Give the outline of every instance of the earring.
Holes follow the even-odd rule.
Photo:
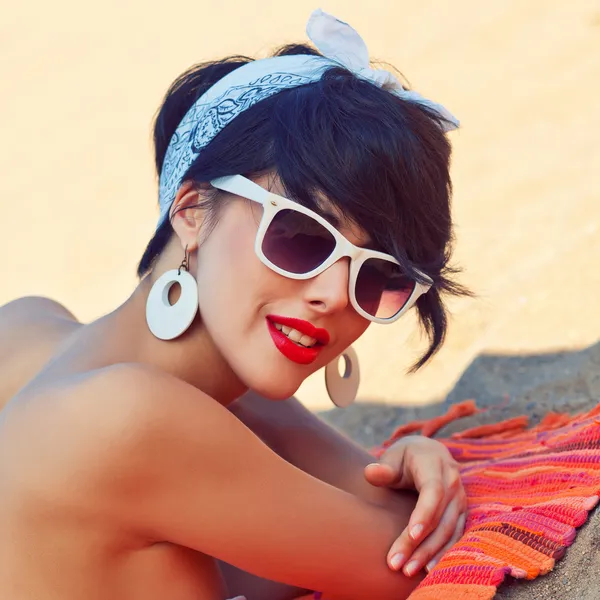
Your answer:
[[[194,277],[189,273],[187,245],[184,258],[179,268],[170,270],[159,277],[153,285],[148,296],[146,306],[146,319],[149,329],[155,337],[164,340],[171,340],[183,334],[190,326],[198,310],[198,289]],[[169,301],[169,292],[174,283],[179,283],[181,290],[180,296],[176,303],[171,305]]]
[[[328,394],[332,402],[339,407],[348,407],[355,401],[359,385],[360,375],[358,357],[354,349],[350,346],[340,355],[325,367],[325,383]],[[339,369],[339,359],[344,360],[344,373],[340,376]]]

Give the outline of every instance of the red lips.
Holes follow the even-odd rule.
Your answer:
[[[277,349],[290,360],[299,364],[310,364],[317,358],[322,348],[329,342],[330,336],[326,329],[316,327],[307,321],[304,320],[276,315],[268,315],[266,319],[269,331]],[[307,348],[299,345],[292,341],[281,331],[276,328],[274,322],[297,330],[305,335],[315,338],[317,342],[313,347]]]
[[[275,315],[267,315],[267,319],[273,322],[290,327],[299,331],[303,334],[307,335],[316,339],[318,343],[325,345],[329,342],[330,336],[327,330],[323,328],[318,328],[311,324],[310,322],[300,319]]]

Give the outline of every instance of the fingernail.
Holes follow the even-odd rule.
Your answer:
[[[408,563],[404,569],[407,576],[411,576],[415,574],[418,569],[419,565],[418,561],[414,560]]]
[[[410,536],[416,541],[420,536],[423,531],[424,528],[422,524],[417,524],[412,527],[410,531]]]
[[[396,553],[391,557],[390,562],[391,567],[395,570],[399,570],[401,567],[404,561],[404,555],[399,553]]]
[[[436,566],[438,561],[434,560],[432,560],[425,567],[428,573]]]
[[[370,463],[364,468],[366,468],[377,466],[377,467],[381,464],[379,463],[373,462],[375,463]]]

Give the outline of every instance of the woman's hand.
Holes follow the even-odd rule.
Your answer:
[[[425,566],[429,572],[442,556],[462,535],[465,524],[467,499],[460,477],[458,465],[444,445],[435,440],[420,436],[407,436],[397,441],[384,452],[379,463],[372,463],[365,468],[366,479],[373,485],[399,489],[415,489],[420,495],[407,527],[392,546],[388,554],[388,566],[397,571],[404,566],[404,574],[412,576]]]

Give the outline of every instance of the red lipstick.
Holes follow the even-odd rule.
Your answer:
[[[318,356],[322,347],[328,343],[330,338],[329,334],[326,329],[317,328],[307,321],[299,319],[279,316],[277,315],[268,315],[266,319],[269,331],[277,349],[290,360],[299,364],[311,364]],[[315,338],[318,342],[312,347],[308,348],[297,344],[291,340],[282,332],[275,327],[275,322],[297,330],[305,335]]]

